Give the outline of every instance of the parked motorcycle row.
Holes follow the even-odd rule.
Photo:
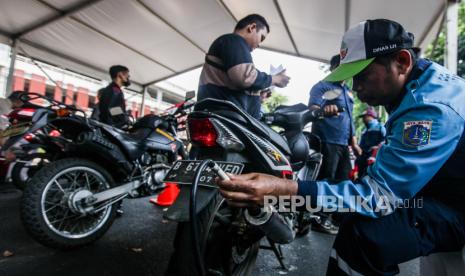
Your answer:
[[[47,246],[60,249],[70,249],[88,244],[100,238],[110,227],[116,216],[116,207],[124,198],[152,194],[163,187],[163,178],[174,160],[187,157],[183,143],[177,136],[178,117],[184,115],[192,104],[187,100],[177,105],[164,116],[148,115],[141,118],[126,130],[121,130],[88,118],[85,112],[76,108],[35,93],[30,93],[19,96],[22,101],[27,102],[40,100],[44,106],[33,110],[20,109],[12,112],[9,116],[30,115],[29,119],[13,120],[11,125],[2,134],[7,139],[1,150],[6,153],[6,160],[13,154],[15,161],[10,167],[10,175],[16,185],[24,190],[21,205],[21,219],[29,234],[39,242]]]
[[[167,271],[173,275],[250,275],[263,240],[268,243],[267,249],[272,249],[281,265],[285,267],[279,244],[292,242],[296,235],[306,235],[312,215],[306,212],[282,213],[270,209],[266,215],[262,209],[232,208],[220,195],[214,182],[219,170],[230,173],[261,172],[289,179],[316,179],[322,160],[319,138],[303,130],[306,124],[324,118],[320,110],[310,111],[306,105],[281,106],[258,121],[230,102],[211,99],[193,103],[194,94],[188,93],[184,102],[178,104],[165,115],[145,115],[127,129],[121,130],[88,118],[84,111],[35,93],[19,97],[25,102],[39,100],[45,103],[40,109],[20,108],[10,113],[10,126],[2,133],[5,141],[1,150],[11,162],[8,174],[14,183],[24,191],[21,206],[21,219],[29,234],[37,241],[46,246],[59,249],[70,249],[93,243],[108,230],[115,218],[117,205],[125,198],[153,194],[161,190],[164,182],[179,183],[180,192],[176,200],[165,213],[166,218],[178,223],[174,252]],[[187,115],[187,131],[191,148],[188,154],[185,143],[177,137],[179,117]]]

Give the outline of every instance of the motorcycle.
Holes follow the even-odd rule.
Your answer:
[[[91,243],[98,239],[108,230],[115,218],[117,205],[126,197],[139,195],[144,192],[150,194],[162,187],[162,180],[172,163],[178,159],[188,157],[182,141],[177,138],[177,118],[185,114],[193,104],[188,100],[193,98],[192,93],[171,112],[162,116],[148,115],[140,118],[127,132],[88,118],[83,111],[34,93],[30,98],[35,99],[40,98],[49,102],[49,106],[42,111],[35,112],[31,127],[23,135],[32,135],[35,142],[46,148],[50,162],[38,170],[25,187],[21,204],[21,217],[24,226],[34,239],[46,246],[59,249],[71,249]],[[50,135],[52,131],[60,135]]]
[[[9,125],[7,129],[3,131],[1,137],[6,140],[1,150],[6,153],[6,161],[9,162],[7,173],[5,179],[10,181],[18,188],[23,190],[27,182],[39,168],[43,166],[44,163],[48,162],[45,150],[36,144],[29,144],[34,140],[32,135],[21,136],[31,125],[32,119],[37,110],[42,108],[41,106],[31,105],[29,106],[16,108],[10,112],[7,116],[9,120]],[[23,95],[29,95],[25,91]],[[53,135],[57,133],[52,133]]]
[[[230,102],[212,99],[206,99],[196,104],[193,112],[189,114],[187,126],[190,141],[193,145],[190,158],[197,159],[176,162],[166,176],[165,181],[181,183],[181,191],[175,203],[166,211],[165,218],[179,223],[174,244],[175,248],[168,267],[167,275],[250,275],[256,260],[262,238],[266,237],[270,245],[267,249],[271,249],[276,255],[282,267],[284,267],[282,252],[277,244],[289,243],[295,238],[295,232],[301,231],[302,236],[307,231],[304,213],[286,213],[270,212],[266,215],[256,209],[242,208],[233,208],[221,197],[214,183],[214,176],[208,168],[202,173],[202,165],[218,163],[224,172],[237,174],[241,172],[260,172],[288,179],[316,179],[323,158],[316,147],[319,142],[313,135],[303,132],[304,126],[310,122],[324,117],[322,110],[310,111],[306,105],[282,106],[278,107],[273,114],[267,114],[264,119],[266,124],[261,123]],[[278,126],[284,129],[282,136],[266,125]],[[310,145],[316,148],[311,150]]]

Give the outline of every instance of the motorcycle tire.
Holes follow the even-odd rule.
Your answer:
[[[84,189],[84,184],[90,191],[92,186],[100,192],[113,186],[114,182],[110,174],[104,169],[95,163],[88,160],[76,158],[67,158],[50,163],[37,172],[25,187],[21,204],[21,219],[28,233],[37,241],[45,246],[57,249],[66,250],[81,247],[97,240],[107,231],[115,219],[116,215],[116,208],[115,204],[105,207],[102,211],[89,215],[84,215],[73,210],[69,204],[69,197],[71,193]],[[73,172],[77,172],[75,177],[71,184],[67,177]],[[68,225],[70,221],[75,221],[75,225]],[[80,230],[88,231],[81,233],[74,233]],[[79,223],[81,228],[75,227]],[[59,219],[53,221],[54,217]],[[89,182],[89,178],[94,181]],[[87,183],[82,182],[86,179]]]
[[[237,263],[234,259],[233,254],[238,254],[234,252],[234,247],[231,242],[231,234],[226,231],[222,231],[221,226],[215,225],[212,219],[212,215],[216,215],[223,203],[224,205],[224,200],[219,194],[198,214],[197,218],[199,225],[199,232],[203,238],[199,241],[201,250],[206,247],[204,255],[206,275],[219,275],[244,276],[251,275],[255,264],[259,249],[259,241],[252,244],[241,257],[241,262]],[[174,244],[175,250],[170,259],[165,275],[200,275],[195,262],[194,249],[192,245],[191,234],[191,222],[182,222],[178,224]],[[214,233],[216,229],[221,234],[210,237],[210,233]]]

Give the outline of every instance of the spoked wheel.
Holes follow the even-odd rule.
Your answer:
[[[198,215],[199,229],[199,233],[204,234],[200,238],[200,247],[203,254],[204,265],[207,275],[230,275],[237,276],[250,275],[254,267],[259,248],[259,241],[261,237],[256,235],[252,239],[247,241],[237,233],[237,229],[232,224],[238,221],[234,219],[237,213],[227,205],[222,197],[218,194]],[[167,275],[200,275],[195,263],[190,232],[190,222],[186,223],[179,223],[175,240],[175,251],[171,257],[167,273]]]
[[[21,214],[23,223],[28,231],[36,240],[45,245],[53,248],[66,249],[77,247],[93,242],[105,233],[115,218],[115,208],[111,205],[103,205],[87,209],[81,204],[83,199],[93,194],[109,189],[113,182],[112,178],[103,168],[92,162],[82,159],[64,159],[52,163],[41,170],[31,179],[24,191]]]

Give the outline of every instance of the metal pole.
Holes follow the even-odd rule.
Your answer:
[[[161,89],[158,89],[157,92],[157,98],[156,98],[158,106],[159,104],[160,106],[162,102],[163,92]]]
[[[145,108],[144,110],[146,96],[148,88],[147,86],[143,86],[142,95],[142,101],[139,114],[140,114],[140,117],[143,117],[145,115],[144,112]]]
[[[446,17],[446,24],[447,33],[446,38],[445,61],[445,65],[452,73],[457,74],[457,63],[458,57],[457,53],[458,31],[458,11],[459,1],[453,1],[449,0],[448,3]]]
[[[14,74],[15,64],[17,53],[17,40],[13,40],[13,42],[11,46],[10,57],[10,64],[9,71],[7,79],[6,87],[6,91],[5,98],[6,98],[12,93],[13,87],[13,80]]]

